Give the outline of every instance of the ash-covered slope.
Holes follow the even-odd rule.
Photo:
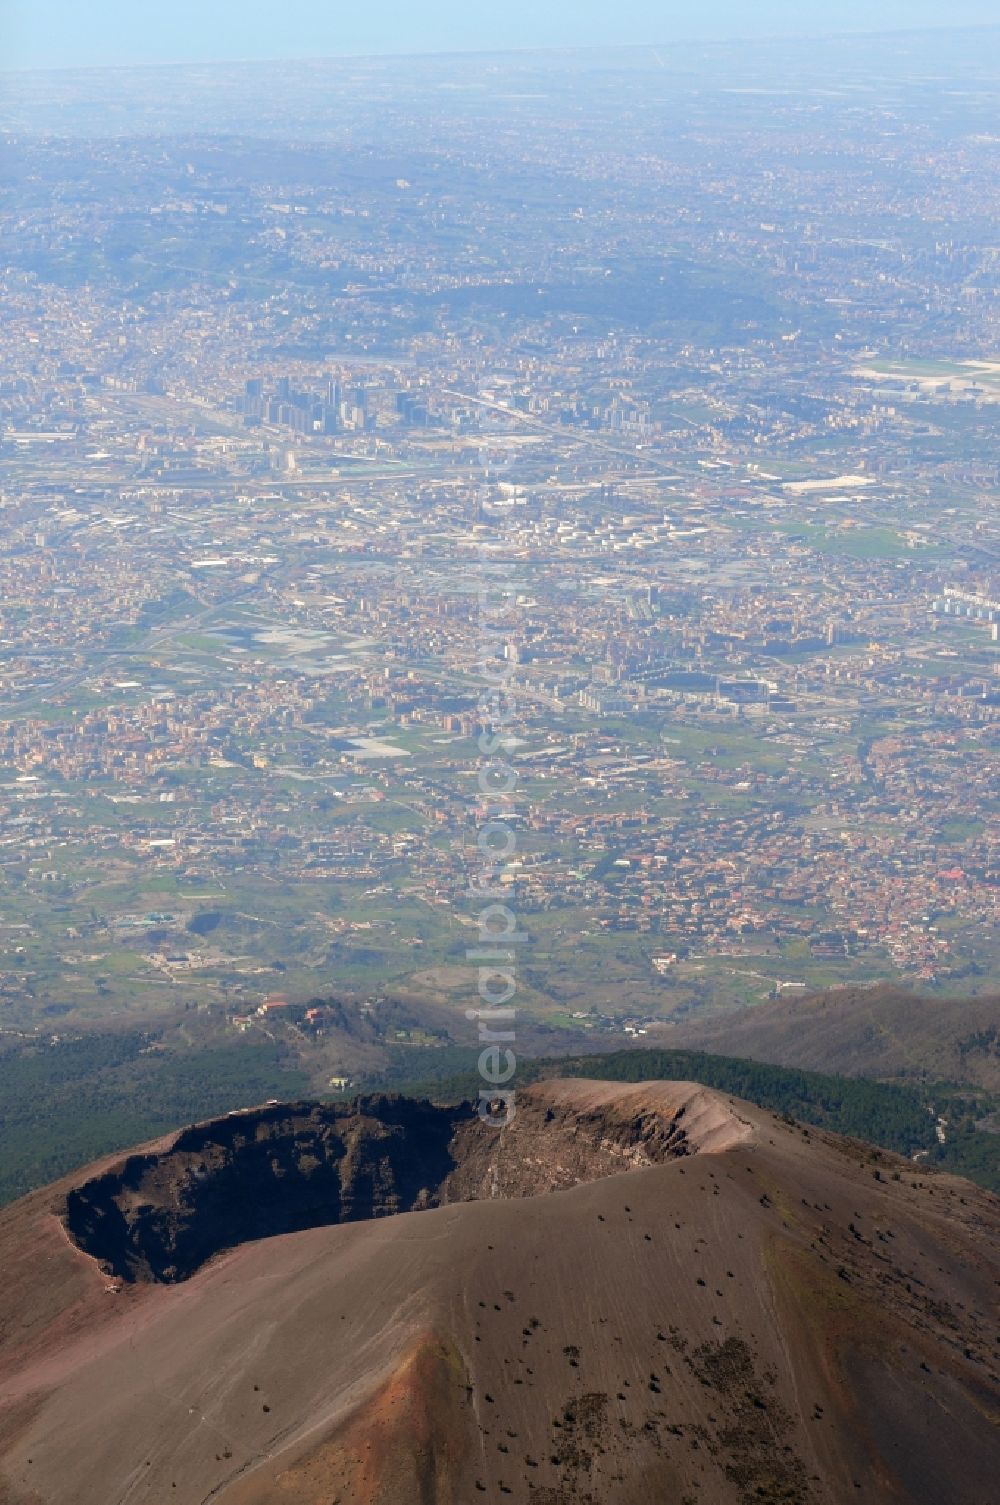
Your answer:
[[[998,1395],[996,1333],[1000,1204],[985,1192],[690,1085],[561,1081],[525,1089],[515,1123],[496,1134],[454,1109],[448,1136],[434,1119],[425,1175],[394,1158],[402,1199],[437,1185],[438,1207],[265,1238],[220,1254],[182,1281],[112,1280],[66,1231],[66,1194],[103,1181],[124,1201],[123,1161],[30,1197],[0,1215],[0,1502],[4,1505],[439,1505],[572,1505],[633,1505],[651,1500],[726,1505],[758,1502],[984,1505],[994,1497]],[[141,1153],[158,1171],[130,1191],[168,1206],[179,1136]],[[346,1116],[325,1128],[352,1142],[338,1164],[382,1135]],[[368,1102],[351,1111],[395,1134]]]

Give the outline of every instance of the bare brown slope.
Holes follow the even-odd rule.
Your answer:
[[[992,1498],[998,1392],[994,1352],[1000,1203],[952,1177],[913,1175],[910,1167],[700,1088],[561,1082],[529,1088],[516,1155],[513,1125],[496,1143],[498,1163],[548,1164],[544,1127],[573,1112],[583,1138],[601,1114],[620,1127],[659,1107],[670,1122],[682,1097],[698,1152],[610,1175],[553,1194],[455,1204],[366,1223],[319,1228],[249,1244],[215,1259],[183,1284],[131,1286],[112,1296],[98,1267],[64,1241],[57,1254],[43,1199],[29,1199],[0,1215],[0,1240],[13,1229],[15,1249],[34,1229],[49,1260],[44,1277],[73,1276],[66,1309],[19,1279],[20,1300],[37,1314],[31,1354],[6,1339],[0,1354],[0,1498],[4,1505],[334,1505],[456,1505],[470,1501],[614,1505],[657,1499],[739,1505],[761,1500],[982,1505]],[[59,1344],[38,1337],[41,1305]],[[0,1292],[5,1331],[16,1317]]]
[[[736,1011],[721,1018],[683,1023],[672,1029],[667,1043],[820,1072],[878,1078],[919,1078],[955,1082],[1000,1092],[1000,996],[968,998],[928,997],[891,988],[845,989],[781,999]]]

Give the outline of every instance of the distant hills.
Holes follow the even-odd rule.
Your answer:
[[[888,985],[874,988],[845,988],[784,998],[714,1019],[689,1021],[671,1030],[670,1043],[816,1071],[880,1079],[944,1081],[1000,1093],[1000,994],[966,998],[942,997],[912,993]]]
[[[663,1036],[674,1049],[639,1048],[592,1054],[538,1055],[544,1037],[525,1031],[516,1081],[523,1086],[544,1076],[605,1077],[612,1080],[688,1078],[815,1124],[958,1172],[1000,1191],[1000,1134],[982,1131],[1000,1122],[1000,1002],[996,997],[939,1000],[883,988],[868,990],[845,989],[763,1005],[717,1020],[674,1027]],[[305,1096],[315,1090],[302,1062],[284,1043],[244,1037],[182,1049],[177,1039],[132,1030],[9,1048],[3,1060],[4,1092],[0,1100],[0,1206],[104,1153],[248,1103]],[[362,1086],[454,1101],[478,1092],[478,1049],[452,1045],[425,1049],[369,1050],[370,1066],[359,1073]]]

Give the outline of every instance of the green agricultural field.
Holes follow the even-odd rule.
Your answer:
[[[798,539],[819,552],[840,557],[860,559],[888,559],[913,557],[915,551],[908,546],[900,533],[888,526],[856,526],[848,528],[802,523],[782,523],[777,525],[777,530],[792,538]],[[921,558],[938,551],[938,546],[930,545],[919,551]]]

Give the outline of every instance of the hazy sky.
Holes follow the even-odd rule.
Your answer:
[[[658,42],[708,37],[821,34],[837,31],[992,23],[998,19],[996,0],[865,0],[645,0],[617,4],[612,0],[0,0],[0,68],[91,66],[127,63],[304,57],[356,52],[406,52]]]

